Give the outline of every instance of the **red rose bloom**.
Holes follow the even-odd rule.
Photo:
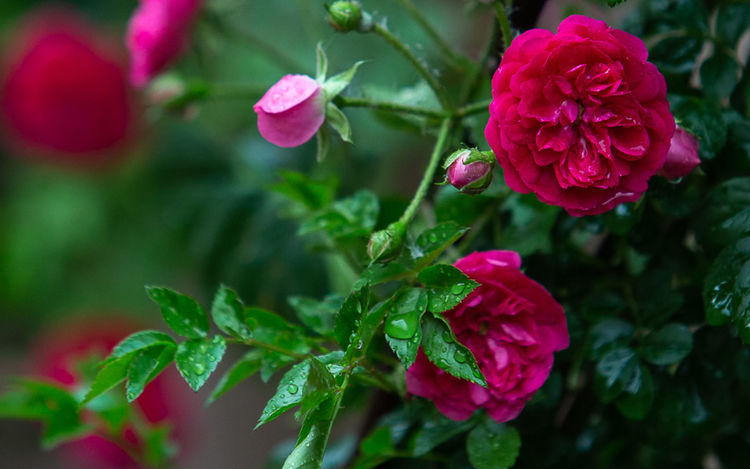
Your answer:
[[[34,369],[37,375],[55,382],[72,391],[82,386],[81,378],[77,370],[77,364],[82,361],[105,358],[118,343],[138,328],[124,317],[70,322],[58,327],[44,335],[33,350]],[[132,404],[146,422],[155,424],[168,422],[174,426],[176,439],[185,444],[188,415],[192,411],[188,396],[189,392],[174,368],[170,367],[146,386],[143,392]],[[62,445],[61,452],[75,467],[83,469],[137,469],[141,467],[122,449],[114,443],[100,436],[93,435]],[[143,445],[132,428],[124,428],[122,438],[137,448]]]
[[[455,308],[444,313],[459,341],[471,350],[488,383],[488,388],[452,376],[431,363],[421,349],[415,362],[406,373],[407,390],[411,393],[432,400],[443,414],[454,420],[466,420],[479,408],[485,408],[490,417],[499,422],[509,421],[517,417],[526,403],[546,380],[553,365],[553,352],[565,349],[570,343],[563,309],[542,286],[527,277],[520,271],[521,259],[517,253],[510,251],[475,252],[457,261],[454,265],[481,285]]]
[[[114,48],[107,47],[108,42],[94,32],[90,27],[67,11],[53,11],[38,15],[23,25],[12,39],[3,58],[0,98],[2,119],[13,142],[23,150],[53,161],[85,166],[98,165],[111,161],[114,154],[110,151],[124,144],[132,129],[134,110],[126,78],[126,70]]]
[[[517,37],[505,53],[493,79],[489,121],[485,131],[486,137],[504,171],[505,181],[511,189],[524,193],[533,192],[544,203],[561,206],[573,216],[598,214],[609,210],[618,204],[637,200],[647,188],[647,181],[663,166],[675,125],[666,97],[666,82],[655,66],[647,61],[647,50],[641,40],[621,30],[609,28],[604,22],[577,15],[566,18],[560,25],[556,34],[540,29],[530,30]]]

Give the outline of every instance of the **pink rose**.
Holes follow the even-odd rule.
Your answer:
[[[687,175],[701,163],[698,153],[699,143],[695,136],[683,129],[678,127],[675,132],[672,138],[671,143],[664,165],[658,172],[659,175],[669,179],[676,179]]]
[[[493,78],[490,118],[484,134],[503,168],[506,182],[511,189],[524,193],[533,192],[542,202],[561,206],[573,216],[600,214],[621,203],[637,200],[647,188],[647,182],[663,165],[675,126],[666,97],[666,82],[655,66],[647,61],[647,50],[641,40],[623,31],[610,28],[603,22],[575,14],[560,23],[557,34],[539,29],[527,31],[513,40]]]
[[[449,375],[430,362],[421,349],[415,362],[406,373],[407,390],[411,393],[432,400],[443,414],[454,420],[466,420],[479,408],[484,408],[493,419],[499,422],[509,421],[517,417],[525,404],[546,380],[553,365],[553,352],[565,349],[570,343],[563,309],[543,287],[520,272],[521,259],[517,253],[510,251],[488,251],[474,253],[457,261],[455,266],[480,284],[464,301],[455,308],[444,313],[459,341],[471,350],[488,383],[488,388]]]
[[[188,42],[189,34],[194,18],[200,6],[201,0],[141,0],[141,4],[134,13],[128,27],[126,41],[131,57],[130,79],[134,86],[143,87],[156,75],[161,72],[175,60],[183,50]]]
[[[258,128],[262,136],[270,142],[281,147],[293,147],[301,145],[313,137],[325,120],[325,96],[320,84],[310,77],[303,75],[286,75],[269,89],[261,99],[254,105],[254,109],[258,116]]]
[[[474,194],[480,193],[486,189],[490,184],[492,180],[492,172],[494,157],[482,153],[475,149],[464,149],[455,153],[448,158],[449,164],[446,172],[447,180],[451,185],[465,193]]]
[[[52,10],[37,14],[22,25],[12,38],[3,56],[0,98],[3,123],[12,142],[19,150],[51,161],[81,166],[95,166],[109,163],[121,154],[112,151],[123,147],[135,129],[134,104],[128,88],[125,69],[118,51],[109,41],[67,10]]]

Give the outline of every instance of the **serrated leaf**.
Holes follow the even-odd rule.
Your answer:
[[[344,302],[344,298],[337,294],[332,294],[327,296],[321,301],[310,298],[300,297],[291,297],[287,300],[297,313],[297,315],[302,322],[316,332],[322,335],[330,334],[333,330],[336,316]]]
[[[419,270],[432,263],[438,256],[452,245],[468,231],[468,229],[460,227],[457,223],[450,221],[438,225],[421,233],[417,238],[414,244],[410,248],[411,255],[415,260],[415,268]]]
[[[244,311],[245,321],[251,333],[252,340],[271,345],[290,353],[303,354],[308,352],[310,348],[306,341],[304,333],[301,328],[290,323],[280,316],[274,313],[259,308],[249,307]]]
[[[470,350],[459,342],[445,319],[439,319],[428,315],[423,318],[422,327],[423,334],[422,341],[422,347],[428,359],[437,366],[455,377],[470,381],[485,387],[488,385],[476,362],[475,358]]]
[[[211,394],[206,401],[206,405],[210,405],[225,393],[238,384],[251,376],[260,370],[262,359],[262,352],[259,350],[251,350],[233,364],[220,379]]]
[[[619,319],[611,318],[599,322],[591,328],[590,334],[591,336],[591,349],[590,356],[594,359],[599,359],[612,347],[628,340],[632,337],[635,331],[633,325],[625,321]]]
[[[305,209],[313,211],[323,209],[333,202],[336,190],[338,184],[336,179],[331,177],[324,179],[312,179],[307,175],[302,173],[291,171],[281,171],[280,175],[284,181],[275,184],[272,188],[272,190],[302,205]]]
[[[309,413],[306,417],[299,435],[297,443],[294,449],[284,462],[282,469],[319,469],[321,466],[331,427],[331,419],[333,418],[334,400],[330,398],[317,408]]]
[[[678,362],[683,359],[692,351],[693,341],[692,333],[688,327],[683,324],[674,323],[670,323],[658,330],[650,333],[644,340],[642,351],[644,359],[655,365],[669,365]]]
[[[369,287],[367,284],[354,291],[347,297],[337,315],[334,330],[334,334],[338,342],[342,349],[346,349],[349,345],[353,335],[368,309],[369,303]]]
[[[633,383],[640,374],[640,369],[637,357],[635,353],[632,349],[625,347],[618,347],[604,355],[596,365],[595,388],[601,399],[605,402],[610,402],[615,398],[628,386],[632,389],[638,387]]]
[[[310,410],[315,408],[329,397],[330,397],[332,392],[336,387],[336,382],[334,377],[324,363],[313,357],[308,360],[310,366],[307,378],[304,387],[304,393],[300,405],[300,411],[303,415]]]
[[[520,435],[513,427],[488,420],[477,426],[467,435],[466,446],[469,460],[475,469],[508,469],[514,465],[519,454],[521,443]]]
[[[693,97],[677,97],[670,97],[671,111],[680,121],[682,126],[698,137],[699,143],[699,153],[702,160],[711,160],[719,153],[726,143],[728,132],[728,126],[720,107],[715,101],[703,100]]]
[[[409,339],[413,337],[419,327],[420,321],[422,314],[426,311],[428,303],[428,295],[423,289],[415,288],[399,290],[392,298],[386,319],[385,326],[385,331],[388,336],[398,339]]]
[[[628,389],[619,396],[615,402],[616,408],[625,416],[633,420],[641,420],[646,417],[652,406],[654,401],[655,393],[653,379],[647,367],[640,364],[640,374],[639,386],[636,388],[632,387]]]
[[[461,434],[466,432],[476,425],[475,420],[471,419],[463,421],[455,421],[448,418],[433,408],[431,411],[423,411],[419,419],[419,428],[411,438],[408,445],[411,455],[418,458],[430,452],[443,443]]]
[[[479,284],[471,279],[458,269],[450,265],[442,264],[438,264],[427,268],[418,274],[418,278],[428,291],[429,299],[428,310],[434,313],[440,313],[452,309],[464,300]]]
[[[322,45],[322,42],[319,41],[316,45],[316,81],[321,83],[325,82],[328,68],[328,60],[327,55]]]
[[[226,345],[224,338],[217,335],[212,338],[192,339],[181,343],[177,348],[175,359],[178,371],[193,390],[198,391],[205,383],[214,371],[225,353]]]
[[[725,249],[717,256],[710,268],[705,280],[703,294],[707,321],[713,325],[719,325],[731,322],[740,335],[743,342],[750,344],[750,238],[743,238]]]
[[[352,81],[358,69],[364,62],[362,61],[358,61],[351,67],[345,71],[333,76],[324,82],[323,86],[327,99],[330,100],[342,92]]]
[[[244,305],[234,290],[222,285],[217,292],[212,305],[211,314],[215,324],[225,333],[241,340],[246,340],[250,338],[251,334],[244,320]]]
[[[169,345],[153,346],[140,350],[133,358],[129,365],[127,373],[126,392],[126,397],[129,403],[138,398],[148,384],[154,379],[173,361],[176,349],[176,345],[170,344]]]
[[[137,351],[133,351],[113,360],[104,361],[104,366],[100,369],[91,385],[89,390],[81,401],[80,405],[84,405],[121,383],[126,379],[129,366]]]
[[[179,335],[188,338],[194,339],[207,337],[210,326],[208,317],[203,309],[194,299],[167,288],[150,286],[152,287],[146,287],[147,292],[151,299],[159,305],[163,319],[172,330]]]
[[[724,181],[711,191],[706,198],[701,216],[697,221],[696,226],[701,234],[701,240],[714,246],[724,246],[750,234],[750,177],[740,177]]]
[[[337,132],[340,136],[342,140],[348,143],[353,143],[351,126],[348,119],[341,109],[334,105],[333,103],[329,102],[326,107],[326,120]]]
[[[379,203],[376,195],[370,191],[362,190],[347,198],[336,201],[328,208],[306,219],[300,226],[298,232],[301,235],[322,231],[332,240],[341,241],[368,237],[375,225],[379,210]]]
[[[415,335],[410,339],[396,339],[386,334],[386,340],[393,351],[406,369],[409,369],[416,359],[417,355],[422,339],[422,331],[421,326],[418,326]]]
[[[172,337],[159,331],[147,330],[134,333],[124,339],[114,347],[109,356],[105,359],[104,363],[115,360],[131,353],[151,347],[158,346],[176,346],[176,343]]]

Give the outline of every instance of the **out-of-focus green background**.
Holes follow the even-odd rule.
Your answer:
[[[38,346],[39,334],[51,328],[64,335],[67,320],[106,315],[132,317],[149,327],[160,327],[158,313],[143,291],[145,284],[162,284],[190,294],[205,304],[220,282],[235,288],[247,303],[288,314],[287,295],[318,296],[345,288],[334,260],[310,251],[295,234],[296,225],[284,218],[282,202],[264,190],[278,178],[278,170],[295,170],[340,178],[340,195],[365,187],[383,195],[382,216],[399,211],[415,187],[432,141],[417,129],[411,133],[394,129],[389,121],[366,110],[346,109],[354,130],[356,146],[335,142],[330,157],[320,166],[315,161],[315,141],[295,149],[280,149],[260,139],[251,106],[265,89],[286,73],[314,74],[315,44],[321,40],[328,53],[332,73],[348,68],[355,60],[366,60],[352,86],[373,95],[393,95],[405,87],[415,86],[408,92],[430,94],[417,84],[419,78],[404,60],[375,37],[361,34],[338,35],[326,24],[322,0],[253,1],[249,0],[206,0],[206,5],[223,20],[218,28],[200,20],[195,27],[191,47],[170,74],[176,80],[197,80],[250,90],[246,98],[212,99],[175,114],[148,105],[147,93],[141,93],[142,130],[131,155],[120,164],[104,171],[78,170],[37,162],[13,151],[0,140],[0,388],[11,376],[29,372],[28,350]],[[250,429],[275,386],[252,382],[238,387],[208,410],[203,409],[204,394],[193,398],[199,437],[179,467],[205,468],[210,455],[213,467],[260,467],[271,447],[296,433],[292,421],[284,418],[254,433]],[[421,0],[416,2],[456,48],[476,56],[489,33],[492,16],[490,9],[461,0]],[[39,449],[37,426],[0,420],[0,466],[12,468],[66,467],[63,459]],[[133,0],[80,0],[54,3],[68,5],[122,44],[128,18],[138,3]],[[397,0],[363,0],[365,8],[387,18],[389,27],[439,70],[438,50],[401,10]],[[16,25],[32,11],[53,2],[30,0],[1,0],[0,5],[0,48],[11,42]],[[583,0],[550,1],[540,21],[552,30],[563,15],[576,11],[597,11],[593,16],[614,21],[613,12]],[[258,49],[257,40],[242,40],[243,32],[272,45],[297,65],[295,69],[282,68],[268,53]],[[477,121],[477,140],[485,123]]]

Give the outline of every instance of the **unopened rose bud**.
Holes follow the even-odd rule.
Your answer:
[[[699,142],[696,137],[682,128],[678,127],[675,131],[671,140],[670,148],[666,157],[664,165],[658,173],[659,175],[669,179],[676,179],[687,175],[701,163],[698,153]]]
[[[283,147],[293,147],[301,145],[313,137],[325,120],[325,112],[326,100],[320,84],[309,76],[303,75],[286,75],[268,90],[262,98],[254,105],[254,109],[258,116],[258,127],[261,134],[265,139],[274,144]]]
[[[390,260],[398,256],[402,248],[405,231],[403,224],[396,222],[390,225],[385,229],[373,233],[368,244],[367,249],[368,255],[373,262],[381,261],[382,262]]]
[[[461,191],[468,194],[478,194],[485,190],[490,184],[492,180],[492,170],[495,159],[491,152],[482,152],[476,149],[463,149],[455,152],[447,159],[444,165],[446,169],[446,181]]]
[[[328,19],[333,28],[341,32],[347,32],[355,30],[359,28],[362,17],[362,11],[358,2],[352,1],[337,1],[328,7]]]

